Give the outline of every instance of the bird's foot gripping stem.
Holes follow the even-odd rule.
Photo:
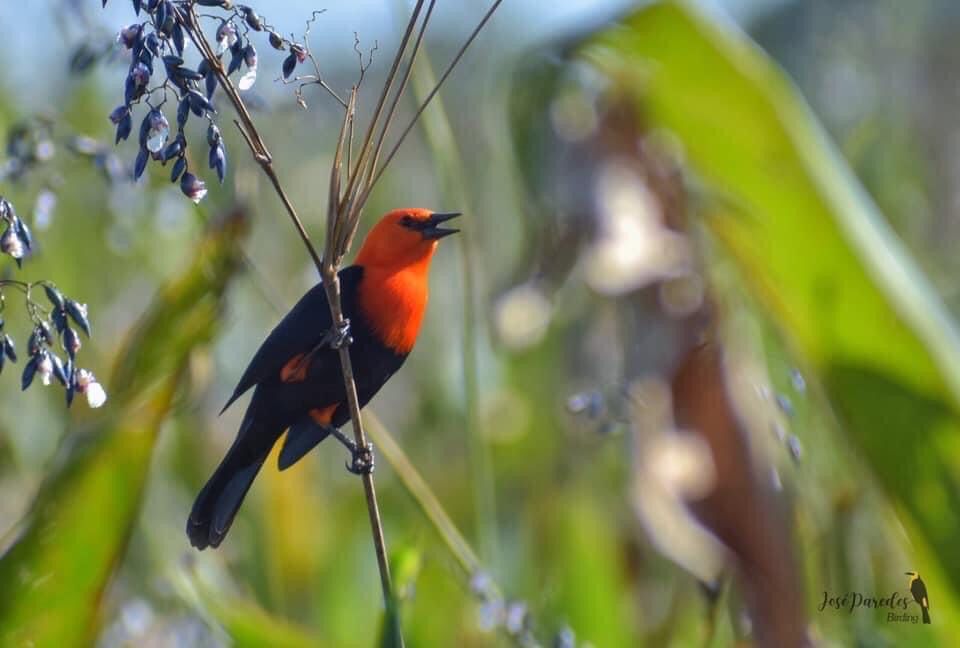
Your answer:
[[[341,324],[334,324],[325,336],[325,342],[333,349],[339,349],[345,346],[349,346],[354,342],[351,333],[350,320],[345,318]]]
[[[351,452],[351,458],[350,463],[346,464],[347,471],[357,475],[363,475],[372,473],[374,469],[374,463],[373,444],[367,443],[365,447],[358,447],[355,441],[349,438],[338,430],[334,430],[333,435]]]

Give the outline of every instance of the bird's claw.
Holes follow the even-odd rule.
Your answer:
[[[360,448],[354,440],[350,439],[338,430],[334,430],[333,435],[351,452],[351,461],[345,464],[347,470],[352,473],[358,475],[363,475],[372,473],[374,469],[374,463],[373,444],[367,443],[365,447]]]
[[[336,350],[344,346],[348,346],[353,343],[353,339],[350,333],[350,320],[345,318],[341,324],[335,324],[328,333],[330,347]]]
[[[371,474],[374,469],[374,457],[372,444],[368,443],[362,449],[357,447],[356,443],[352,443],[351,452],[352,457],[350,463],[345,464],[347,470],[353,474],[358,475],[362,475]]]

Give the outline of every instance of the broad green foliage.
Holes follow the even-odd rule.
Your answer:
[[[819,379],[838,418],[891,497],[916,525],[914,539],[922,547],[925,541],[955,591],[960,591],[960,554],[955,550],[960,532],[960,348],[956,328],[939,299],[838,155],[801,99],[779,70],[741,34],[695,11],[687,3],[656,3],[591,42],[580,54],[636,104],[638,117],[648,128],[666,128],[680,139],[688,165],[719,199],[705,206],[705,222],[739,266],[741,279],[800,359]],[[927,587],[946,593],[947,583],[930,574]]]
[[[5,645],[65,646],[90,644],[97,632],[100,598],[124,552],[125,546],[139,514],[142,495],[158,430],[166,418],[192,349],[211,340],[218,328],[223,292],[238,267],[238,241],[247,227],[239,213],[214,228],[198,245],[191,264],[180,277],[163,288],[124,345],[118,351],[118,362],[108,383],[112,394],[103,418],[87,429],[69,433],[55,468],[47,477],[18,532],[18,539],[0,560],[0,641]]]

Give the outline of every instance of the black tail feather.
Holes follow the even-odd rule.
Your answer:
[[[221,463],[198,495],[187,522],[186,531],[192,545],[201,550],[209,546],[217,548],[226,535],[242,502],[278,435],[269,435],[253,429],[253,419],[246,419],[243,424],[237,438]]]
[[[278,467],[281,471],[288,468],[304,456],[318,444],[331,434],[332,428],[318,424],[308,416],[291,426],[287,433],[286,438],[278,458]]]
[[[925,624],[930,624],[931,622],[930,616],[927,607],[922,607],[922,622]]]

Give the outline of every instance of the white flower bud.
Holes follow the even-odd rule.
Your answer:
[[[90,382],[86,389],[86,394],[88,405],[92,408],[99,408],[107,401],[107,395],[103,387],[97,382]]]

